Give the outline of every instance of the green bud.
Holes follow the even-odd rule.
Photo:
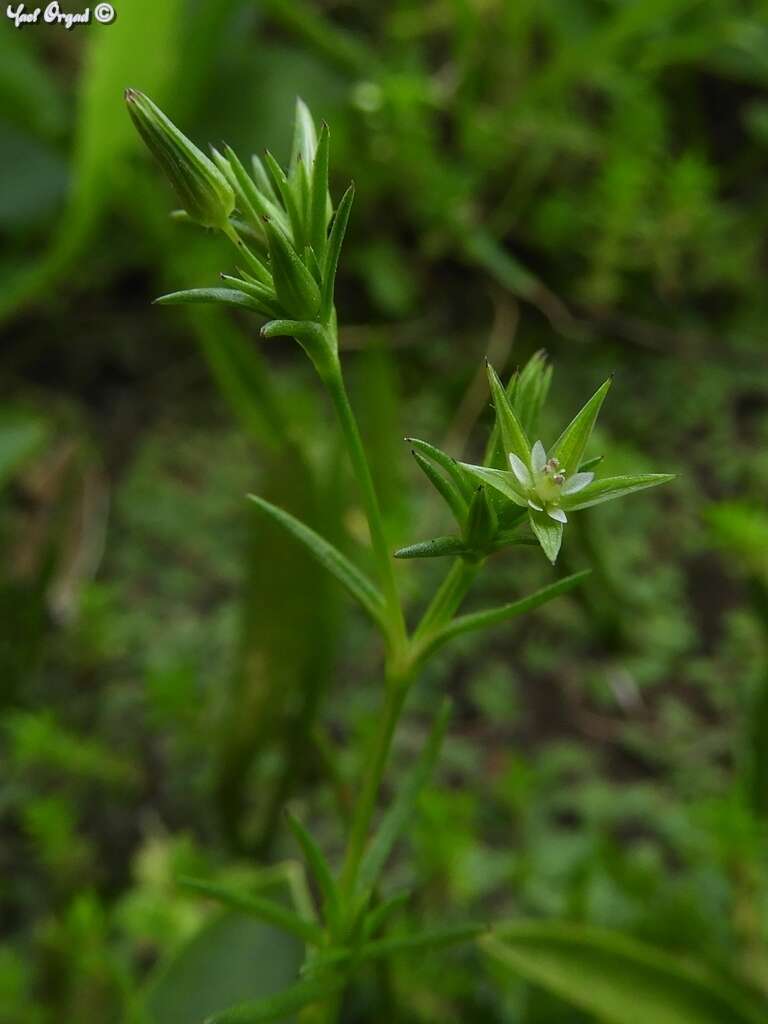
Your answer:
[[[269,249],[271,270],[276,294],[279,301],[288,316],[298,320],[314,320],[319,311],[321,296],[319,288],[311,273],[304,264],[290,242],[267,220],[265,227]]]
[[[209,158],[186,137],[147,96],[133,89],[126,89],[125,98],[131,118],[148,148],[160,164],[176,192],[184,209],[190,218],[202,226],[224,230],[235,207],[235,197],[233,189],[222,173]]]

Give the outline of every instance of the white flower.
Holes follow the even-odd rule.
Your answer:
[[[532,509],[545,513],[556,522],[567,523],[567,517],[561,506],[561,497],[575,494],[589,485],[594,478],[593,472],[578,472],[568,475],[564,472],[558,459],[554,457],[549,458],[541,441],[537,439],[531,451],[531,469],[517,455],[510,453],[508,457],[513,476],[522,489],[523,495]]]

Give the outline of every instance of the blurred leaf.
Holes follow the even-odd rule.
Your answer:
[[[491,937],[481,940],[481,948],[510,972],[554,992],[562,998],[609,1024],[758,1024],[765,1021],[768,1007],[751,998],[747,992],[705,971],[613,932],[577,925],[520,921],[498,926]]]
[[[6,408],[0,415],[0,490],[18,469],[41,448],[48,434],[48,426],[41,417]]]
[[[302,944],[296,939],[280,931],[237,913],[226,912],[211,922],[166,964],[161,966],[150,979],[144,1001],[149,1024],[197,1024],[206,1017],[236,1003],[268,997],[281,990],[297,976],[303,953]]]

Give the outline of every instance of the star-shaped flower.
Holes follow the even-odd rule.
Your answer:
[[[517,505],[527,509],[530,526],[548,558],[555,563],[562,541],[563,527],[568,521],[567,513],[592,506],[643,489],[661,484],[673,479],[672,474],[643,474],[596,479],[588,464],[582,465],[585,450],[604,399],[611,385],[610,378],[601,386],[575,417],[548,451],[540,440],[531,445],[513,405],[493,368],[489,366],[488,372],[500,436],[509,470],[462,464],[463,469]]]

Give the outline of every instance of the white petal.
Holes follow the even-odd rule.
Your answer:
[[[582,490],[592,482],[594,478],[594,473],[590,472],[577,473],[567,479],[562,489],[562,494],[567,495],[574,494]]]
[[[528,499],[528,503],[531,508],[537,511],[542,512],[544,511],[543,506],[536,503],[531,499]]]
[[[535,472],[541,472],[546,464],[547,458],[546,451],[541,441],[537,440],[532,449],[532,465]]]
[[[525,487],[533,487],[533,481],[530,472],[525,464],[519,457],[510,452],[509,459],[510,467],[517,480]]]
[[[561,523],[567,523],[568,521],[565,513],[560,507],[549,507],[547,511],[548,516],[554,520]]]

